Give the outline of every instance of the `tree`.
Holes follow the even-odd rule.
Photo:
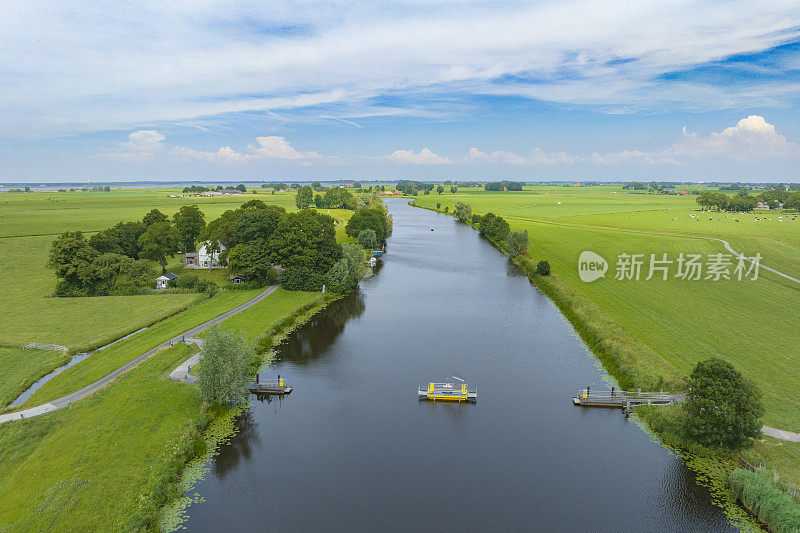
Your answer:
[[[454,206],[454,210],[453,212],[457,219],[463,222],[467,222],[471,219],[472,215],[472,210],[470,206],[462,202],[456,202]]]
[[[789,209],[793,209],[796,211],[800,211],[800,191],[791,195],[784,203],[784,208]]]
[[[359,232],[357,238],[358,242],[363,248],[372,250],[378,247],[378,240],[375,231],[371,229],[364,229]]]
[[[342,258],[346,262],[354,282],[357,283],[360,279],[364,270],[365,255],[362,247],[357,244],[351,243],[346,243],[341,245],[342,251]]]
[[[128,276],[136,288],[139,288],[141,283],[149,278],[155,277],[156,271],[148,260],[133,260],[124,265],[123,273]]]
[[[436,190],[437,194],[441,195],[444,191],[444,188],[441,184],[436,186]]]
[[[384,243],[389,234],[386,215],[381,209],[363,209],[355,212],[348,221],[345,227],[345,233],[352,237],[357,238],[359,233],[365,229],[372,229],[375,233],[379,243]]]
[[[195,366],[196,370],[198,388],[203,399],[210,404],[217,405],[243,402],[247,396],[250,381],[251,365],[255,355],[254,348],[244,335],[226,330],[216,324],[207,330],[201,352],[200,362]]]
[[[67,232],[60,234],[52,244],[47,265],[55,271],[56,276],[75,288],[79,288],[83,285],[79,275],[79,268],[83,265],[90,263],[100,254],[89,245],[81,231]]]
[[[173,222],[179,234],[182,245],[185,252],[195,251],[195,243],[196,243],[206,225],[204,214],[197,205],[183,205],[173,217]]]
[[[270,205],[261,209],[244,211],[237,219],[234,225],[237,242],[246,242],[254,240],[259,240],[267,241],[281,218],[285,213],[285,209],[281,207]]]
[[[323,197],[323,203],[322,207],[329,208],[339,208],[346,209],[350,208],[350,203],[354,198],[353,194],[343,188],[337,187],[333,187],[327,191]]]
[[[296,206],[300,209],[308,209],[313,202],[313,189],[309,186],[303,186],[298,189],[296,196]]]
[[[85,286],[90,286],[96,283],[101,283],[109,290],[114,287],[119,277],[126,269],[129,263],[132,263],[134,260],[124,255],[110,252],[99,255],[91,262],[80,265],[78,269],[78,274]]]
[[[341,247],[336,243],[334,222],[331,217],[314,210],[302,210],[297,212],[289,213],[282,218],[268,241],[268,248],[270,255],[270,261],[287,269],[302,268],[314,275],[314,285],[321,285],[322,277],[341,256]]]
[[[527,229],[520,231],[511,231],[506,238],[506,250],[513,256],[517,256],[526,253],[529,245],[529,237]]]
[[[248,278],[264,283],[272,283],[277,277],[277,272],[274,266],[270,263],[266,240],[262,239],[257,239],[238,244],[228,253],[229,270],[236,273],[241,274]]]
[[[688,436],[701,445],[735,450],[751,445],[751,439],[759,437],[762,425],[760,419],[764,411],[760,401],[760,393],[751,382],[743,377],[731,364],[716,358],[710,358],[698,363],[692,373],[689,381],[690,389],[683,407],[685,414],[685,429]]]
[[[243,193],[246,192],[246,187],[245,185],[240,183],[234,188],[237,190],[238,190]]]
[[[454,185],[450,187],[450,192],[453,194],[457,193],[458,187]]]
[[[325,275],[324,280],[326,287],[332,291],[338,293],[342,293],[346,292],[354,287],[354,283],[352,278],[352,274],[349,269],[347,261],[343,258],[335,262]]]
[[[167,257],[171,257],[175,255],[176,251],[180,245],[180,237],[177,229],[167,221],[164,221],[151,224],[139,240],[139,245],[141,249],[140,256],[144,258],[158,261],[162,268],[162,273],[166,273],[166,265]]]
[[[480,233],[488,238],[497,242],[501,242],[505,240],[510,230],[508,223],[500,216],[488,213],[482,217],[479,224],[479,229]]]
[[[168,217],[163,213],[157,209],[153,209],[143,217],[142,222],[145,226],[150,226],[156,223],[168,221]]]

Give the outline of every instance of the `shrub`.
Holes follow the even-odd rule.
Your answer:
[[[538,274],[542,276],[546,276],[550,275],[550,266],[548,261],[543,260],[538,262],[536,270]]]
[[[457,219],[463,222],[467,222],[473,217],[472,213],[472,209],[469,205],[462,202],[456,202],[454,206],[454,210],[453,212]]]
[[[482,235],[498,243],[504,241],[510,232],[510,226],[502,217],[491,213],[488,213],[482,217],[479,224],[479,230]]]
[[[273,338],[269,335],[264,337],[259,340],[256,346],[256,352],[260,354],[266,353],[272,348],[273,342]]]
[[[241,334],[232,332],[215,325],[208,329],[205,338],[205,342],[202,349],[200,362],[196,365],[197,371],[197,383],[202,398],[210,404],[217,404],[236,403],[244,400],[247,396],[247,386],[250,380],[250,367],[254,354],[253,345]]]
[[[479,225],[482,219],[482,215],[477,214],[473,214],[471,218],[472,224],[477,225]]]
[[[781,532],[795,532],[800,531],[800,504],[769,480],[762,474],[748,471],[743,469],[735,469],[730,475],[729,479],[732,491],[737,499],[741,501],[751,512],[755,513],[760,521],[767,525],[770,531]]]

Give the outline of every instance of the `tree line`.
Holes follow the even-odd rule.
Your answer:
[[[788,209],[800,210],[800,192],[792,192],[784,190],[767,190],[756,196],[749,195],[746,189],[740,188],[738,193],[733,195],[716,192],[705,192],[699,195],[696,201],[703,209],[734,212],[745,212],[754,210],[760,201],[771,209],[775,209],[781,206]]]

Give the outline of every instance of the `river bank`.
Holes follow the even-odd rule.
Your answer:
[[[685,376],[647,345],[637,339],[591,301],[574,290],[569,284],[556,275],[542,276],[537,273],[536,262],[530,253],[510,259],[523,270],[530,281],[553,301],[608,372],[622,388],[652,390],[685,390]],[[686,465],[698,474],[714,496],[715,503],[724,509],[739,528],[752,527],[752,517],[757,517],[773,531],[783,531],[781,524],[786,522],[786,502],[782,500],[776,505],[784,513],[776,520],[771,511],[764,512],[764,507],[769,507],[769,499],[775,500],[774,493],[767,491],[757,492],[766,499],[761,500],[751,494],[749,499],[741,499],[743,489],[732,486],[731,479],[742,479],[739,454],[702,447],[682,437],[678,419],[680,406],[643,408],[638,411],[638,416],[663,444],[679,455]],[[795,493],[794,510],[800,509],[796,496],[797,490],[790,486],[781,486],[764,474],[763,480],[790,495]],[[409,205],[437,212],[442,212],[427,206],[419,206],[412,200]],[[487,239],[498,250],[505,252],[503,245]],[[473,224],[466,224],[477,230]]]
[[[445,514],[450,528],[510,530],[557,529],[733,531],[725,514],[711,502],[710,493],[671,451],[652,442],[653,437],[614,411],[587,414],[571,405],[575,383],[601,385],[608,377],[549,298],[532,288],[524,273],[471,230],[443,216],[414,209],[400,201],[387,201],[396,223],[378,276],[363,282],[359,291],[333,304],[296,332],[280,347],[273,369],[290,380],[295,392],[280,401],[257,402],[237,421],[238,433],[220,452],[194,491],[207,501],[192,508],[185,525],[189,531],[258,528],[265,516],[280,516],[284,529],[349,531],[364,525],[390,531],[425,528]],[[456,372],[480,390],[476,405],[448,405],[417,400],[416,387]],[[469,490],[438,490],[442,482]]]

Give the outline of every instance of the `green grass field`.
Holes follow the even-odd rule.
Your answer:
[[[52,368],[65,364],[71,357],[68,353],[61,351],[35,350],[23,350],[19,348],[0,348],[0,366],[3,376],[0,382],[0,408],[10,403],[34,382],[42,376],[50,372]]]
[[[115,531],[122,530],[140,492],[176,437],[186,430],[188,421],[201,415],[203,410],[196,388],[167,380],[165,376],[171,369],[189,356],[188,347],[179,345],[172,349],[163,351],[91,397],[68,409],[35,419],[0,425],[0,530],[8,532],[44,530],[75,531]]]
[[[646,281],[647,263],[640,281],[614,279],[617,256],[622,253],[666,254],[673,259],[680,253],[726,253],[721,243],[707,239],[666,236],[654,233],[670,233],[726,239],[737,250],[749,255],[762,254],[762,263],[800,278],[800,216],[780,209],[749,214],[700,213],[693,196],[667,196],[631,194],[618,187],[528,187],[522,193],[471,191],[416,197],[416,204],[423,207],[453,206],[456,201],[468,202],[476,213],[492,212],[505,216],[513,230],[527,229],[531,238],[529,253],[535,261],[547,259],[553,271],[547,283],[575,303],[575,312],[605,338],[603,345],[621,354],[625,364],[643,378],[662,376],[670,382],[688,375],[697,361],[713,356],[727,360],[756,383],[765,398],[765,424],[800,433],[800,372],[800,353],[795,332],[800,328],[800,286],[762,269],[758,281],[693,281],[656,278]],[[786,481],[800,486],[800,444],[765,437],[745,454],[752,463],[764,462]],[[610,266],[605,278],[586,284],[579,279],[577,265],[581,251],[592,250],[607,259]]]
[[[267,298],[241,313],[227,319],[220,324],[225,328],[241,332],[251,339],[256,340],[271,331],[273,326],[283,318],[292,314],[302,306],[320,301],[322,295],[318,292],[288,291],[279,288]]]

